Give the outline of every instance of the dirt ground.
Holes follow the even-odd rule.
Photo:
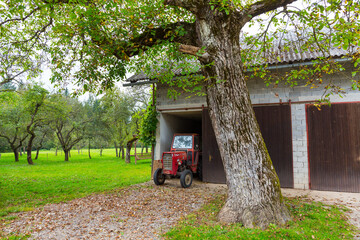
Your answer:
[[[25,235],[30,234],[32,239],[159,239],[160,234],[167,230],[183,217],[188,214],[198,209],[205,203],[212,199],[215,195],[227,193],[225,185],[206,184],[195,181],[190,189],[182,189],[178,179],[174,179],[165,181],[164,186],[156,186],[151,182],[146,183],[133,186],[107,194],[96,194],[83,198],[73,200],[65,203],[53,204],[49,204],[43,207],[30,212],[25,212],[13,215],[17,218],[7,223],[0,222],[0,235],[19,234]]]
[[[164,186],[156,186],[151,182],[133,186],[105,194],[96,194],[64,203],[54,204],[49,204],[33,211],[14,214],[15,219],[5,222],[0,222],[0,235],[6,236],[10,234],[30,234],[32,239],[159,239],[161,234],[166,231],[186,215],[196,210],[217,195],[226,193],[226,186],[218,184],[208,184],[195,181],[190,189],[182,189],[178,179],[167,180]],[[283,189],[284,196],[289,197],[301,196],[313,201],[320,201],[326,204],[343,204],[351,210],[348,214],[351,223],[360,228],[360,193],[345,193],[287,189]]]

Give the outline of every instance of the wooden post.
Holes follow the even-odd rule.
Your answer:
[[[137,164],[137,141],[135,141],[135,164]]]

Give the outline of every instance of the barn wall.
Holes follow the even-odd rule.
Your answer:
[[[351,76],[351,71],[347,71],[340,74],[335,74],[324,77],[324,82],[320,87],[311,89],[310,86],[306,86],[304,81],[299,80],[298,85],[294,87],[290,87],[286,85],[280,85],[276,87],[266,87],[262,79],[249,79],[248,84],[251,100],[253,104],[261,104],[272,103],[277,104],[280,102],[288,102],[291,100],[292,135],[293,157],[294,179],[294,188],[305,189],[309,189],[309,173],[307,142],[306,122],[305,103],[296,103],[302,101],[312,101],[320,99],[324,93],[324,87],[329,83],[342,87],[346,94],[341,97],[338,95],[330,96],[330,101],[335,102],[347,102],[360,101],[360,95],[359,91],[352,90],[350,81],[345,76]],[[206,106],[206,98],[203,96],[196,96],[189,98],[187,94],[181,95],[176,100],[172,100],[167,97],[167,87],[159,85],[157,93],[157,109],[189,108]],[[160,158],[160,148],[157,147],[156,157]],[[160,130],[158,127],[157,136],[160,137]],[[281,70],[276,72],[281,75]]]
[[[340,74],[335,74],[326,76],[324,82],[320,87],[311,89],[309,86],[305,86],[305,81],[299,81],[297,86],[293,87],[289,87],[286,85],[280,85],[276,88],[266,87],[261,79],[252,79],[248,81],[248,86],[252,103],[255,104],[271,103],[288,102],[290,99],[293,103],[291,106],[292,130],[293,157],[294,177],[294,188],[303,189],[309,189],[309,176],[308,153],[308,141],[306,120],[305,103],[296,103],[303,101],[312,101],[320,99],[324,93],[324,88],[327,84],[332,83],[337,86],[341,86],[346,93],[341,97],[337,95],[330,96],[330,102],[347,102],[360,101],[360,95],[359,91],[352,90],[351,83],[346,77],[346,74],[351,75],[350,71]],[[280,70],[278,74],[282,74]]]

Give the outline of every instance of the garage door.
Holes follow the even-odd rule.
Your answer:
[[[360,103],[346,103],[342,104],[333,104],[330,106],[326,105],[322,106],[320,112],[314,105],[308,105],[306,109],[307,113],[309,154],[310,182],[310,188],[318,190],[343,191],[350,192],[360,192]]]
[[[292,146],[291,112],[290,106],[286,104],[282,105],[270,106],[264,106],[254,107],[255,114],[263,137],[277,174],[279,178],[281,187],[293,188],[293,169]]]
[[[293,187],[293,175],[292,152],[291,114],[290,106],[285,104],[284,105],[268,106],[261,106],[253,107],[266,145],[276,171],[279,177],[280,183],[282,187]],[[225,183],[226,179],[222,162],[218,147],[215,139],[215,135],[211,123],[208,110],[204,108],[203,113],[203,181],[217,183]]]
[[[212,126],[211,121],[209,114],[208,109],[203,109],[202,130],[203,152],[202,160],[203,174],[203,182],[220,183],[226,183],[226,178],[222,161],[218,146],[215,138],[215,134]]]

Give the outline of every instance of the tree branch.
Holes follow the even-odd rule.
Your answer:
[[[201,60],[205,62],[207,62],[210,56],[209,55],[207,52],[203,52],[202,53],[201,48],[195,46],[187,45],[180,45],[179,50],[180,52],[191,55],[198,57]]]
[[[191,23],[181,22],[176,22],[178,23],[173,23],[166,26],[152,29],[147,29],[140,35],[128,41],[115,41],[104,36],[99,37],[99,33],[98,29],[94,29],[94,36],[91,40],[98,46],[111,52],[116,58],[124,60],[128,60],[128,58],[139,54],[140,52],[145,51],[149,48],[160,43],[160,42],[164,40],[168,40],[172,42],[178,42],[184,44],[192,45],[196,45],[196,35],[195,24]],[[176,31],[180,29],[183,28],[187,34],[181,35],[174,33]]]
[[[28,14],[25,17],[21,18],[15,18],[6,20],[0,23],[0,27],[5,24],[9,22],[16,21],[24,21],[36,12],[42,8],[38,7],[34,9]]]
[[[175,6],[184,8],[184,9],[188,10],[193,13],[197,13],[198,12],[200,8],[198,7],[204,4],[204,1],[202,0],[165,0],[164,3],[164,5]]]
[[[262,14],[276,9],[279,7],[285,6],[293,2],[298,1],[296,0],[281,0],[277,1],[271,0],[261,0],[259,1],[254,3],[247,7],[242,11],[242,17],[244,22],[244,20],[247,22],[251,20],[253,18]]]

